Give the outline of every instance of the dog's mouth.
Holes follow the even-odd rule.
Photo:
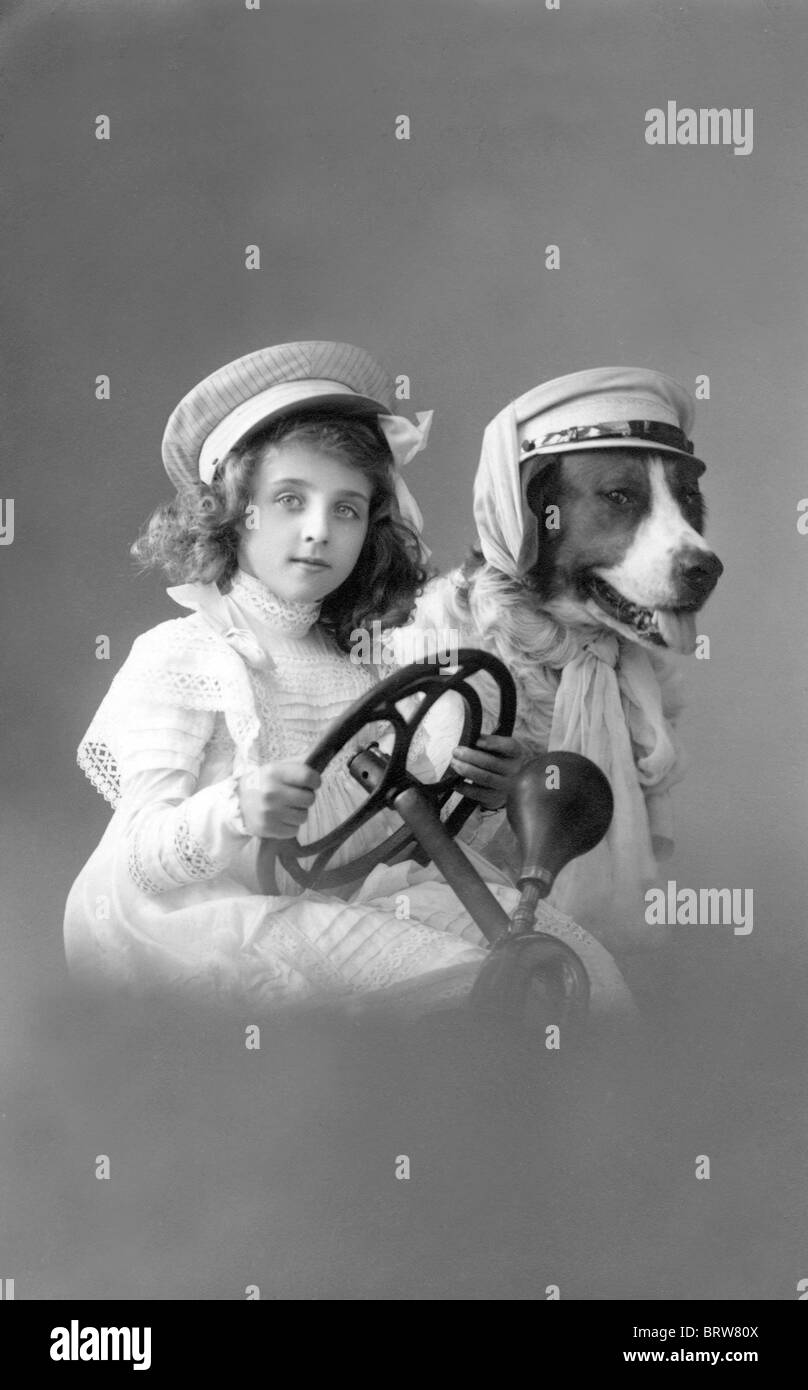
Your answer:
[[[695,618],[692,610],[659,608],[654,610],[641,607],[626,598],[599,576],[590,573],[585,580],[585,592],[605,614],[621,625],[631,630],[638,640],[683,653],[694,651],[696,640]]]

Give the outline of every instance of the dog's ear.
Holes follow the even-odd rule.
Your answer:
[[[537,519],[540,525],[544,523],[546,506],[558,503],[561,484],[561,475],[562,459],[558,456],[549,456],[545,459],[535,459],[530,461],[523,482],[523,495],[526,507]]]
[[[522,481],[523,511],[526,533],[522,549],[523,566],[521,572],[526,587],[545,597],[552,591],[556,551],[552,542],[558,539],[558,531],[546,527],[547,507],[559,503],[562,481],[562,459],[556,455],[545,458],[530,461]],[[528,526],[533,530],[531,536],[526,535]]]

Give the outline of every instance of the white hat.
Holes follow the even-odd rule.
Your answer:
[[[222,366],[190,390],[171,414],[162,440],[162,456],[167,475],[178,489],[197,482],[211,483],[218,465],[230,450],[267,422],[306,408],[369,416],[377,422],[391,450],[395,467],[395,489],[402,515],[420,532],[424,523],[419,509],[398,470],[426,445],[433,412],[419,412],[417,425],[391,412],[395,388],[389,375],[366,351],[348,344],[308,340],[262,348]]]

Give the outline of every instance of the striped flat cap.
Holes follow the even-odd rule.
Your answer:
[[[162,443],[162,456],[167,475],[178,489],[198,481],[210,483],[218,464],[230,450],[267,421],[307,406],[328,407],[347,413],[377,415],[393,412],[394,384],[387,372],[366,352],[348,344],[314,341],[283,344],[258,350],[221,367],[193,388],[180,402],[168,420]]]
[[[671,377],[649,368],[603,367],[572,373],[541,384],[514,402],[522,461],[538,455],[554,455],[576,450],[623,449],[645,449],[691,458],[695,449],[689,437],[693,426],[695,406],[689,392]]]

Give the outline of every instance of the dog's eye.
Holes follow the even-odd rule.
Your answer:
[[[602,494],[607,499],[619,506],[624,506],[629,504],[633,500],[630,494],[620,489],[614,489]]]

